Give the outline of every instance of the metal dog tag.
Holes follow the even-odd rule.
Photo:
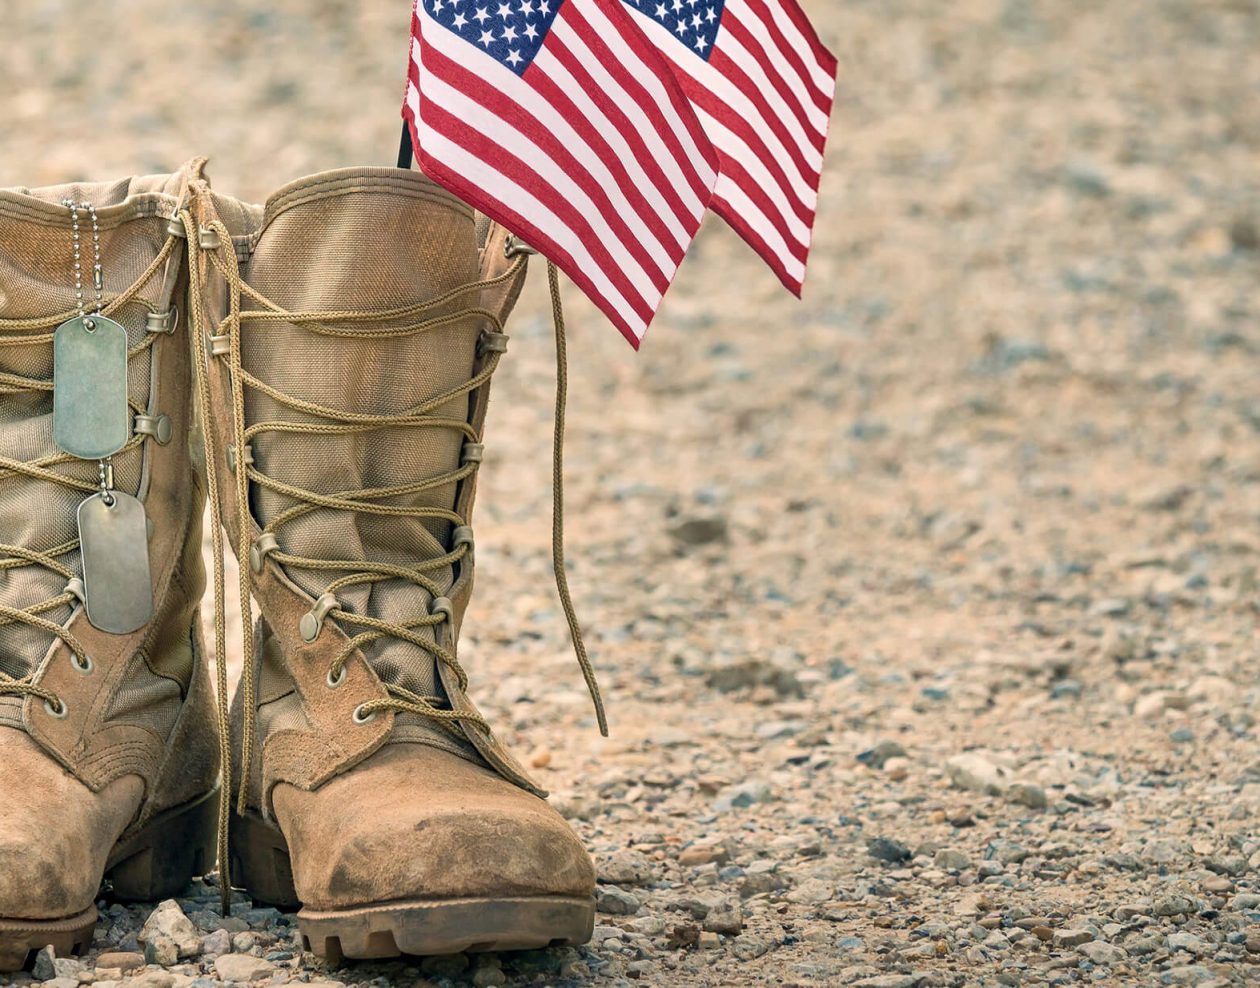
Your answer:
[[[114,634],[130,633],[145,625],[153,615],[153,603],[149,564],[147,518],[142,503],[132,495],[111,490],[88,497],[78,508],[78,522],[83,572],[85,606],[90,624],[102,631]]]
[[[128,441],[129,419],[127,370],[128,342],[125,328],[113,320],[99,315],[88,314],[76,317],[62,324],[54,333],[54,434],[57,445],[64,451],[82,459],[102,459],[120,451]]]

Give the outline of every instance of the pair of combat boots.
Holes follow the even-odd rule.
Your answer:
[[[472,587],[474,540],[470,526],[490,380],[507,346],[502,324],[520,292],[526,258],[509,235],[415,172],[363,167],[296,181],[256,208],[212,191],[198,159],[175,175],[0,193],[0,972],[16,970],[47,944],[64,956],[91,943],[101,880],[123,901],[170,897],[216,862],[257,900],[300,910],[304,946],[332,960],[583,943],[592,931],[594,872],[581,843],[470,703],[455,646]],[[242,603],[259,602],[260,621],[245,616],[246,667],[230,713],[219,703],[198,621],[205,580],[200,522],[207,493],[215,526],[217,695],[227,696],[222,540],[227,537],[240,559]],[[124,391],[126,430],[117,433]]]

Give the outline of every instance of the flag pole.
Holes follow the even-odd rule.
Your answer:
[[[410,170],[413,163],[413,150],[410,129],[405,120],[402,125],[402,131],[400,145],[398,153],[397,167],[406,170]]]

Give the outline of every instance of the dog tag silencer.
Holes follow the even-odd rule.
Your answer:
[[[128,442],[128,340],[125,328],[111,319],[95,313],[75,317],[62,324],[54,333],[54,436],[59,449],[81,459],[103,459],[121,450]]]
[[[99,630],[113,634],[127,634],[145,625],[153,615],[153,603],[149,564],[147,520],[143,505],[136,497],[114,490],[107,490],[88,498],[79,505],[78,518],[86,611],[90,623]]]

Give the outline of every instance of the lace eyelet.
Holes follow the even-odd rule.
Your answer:
[[[78,656],[72,654],[71,659],[72,664],[77,671],[84,675],[90,675],[94,670],[94,663],[90,656],[84,655],[81,662]]]
[[[333,689],[337,688],[344,683],[347,675],[346,667],[343,665],[335,675],[331,669],[326,678],[326,683],[328,687]]]
[[[49,716],[59,720],[65,719],[68,714],[68,707],[64,701],[58,700],[59,707],[54,707],[50,701],[44,700],[44,707]]]
[[[375,711],[364,713],[363,709],[366,704],[362,704],[355,709],[352,715],[353,722],[357,725],[364,725],[375,719],[377,715]]]

